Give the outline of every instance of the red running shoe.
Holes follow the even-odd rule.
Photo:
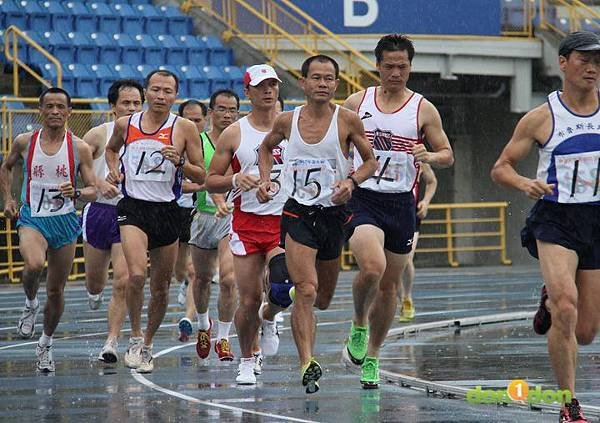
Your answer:
[[[197,338],[196,349],[198,356],[202,359],[206,359],[210,353],[211,343],[211,336],[212,320],[210,320],[210,326],[208,330],[198,330],[198,334]]]
[[[214,349],[217,354],[220,361],[233,361],[234,357],[229,341],[226,339],[221,339],[215,343]]]
[[[585,417],[582,412],[581,407],[577,399],[573,398],[571,404],[565,404],[561,409],[560,414],[559,423],[566,423],[570,422],[583,423],[587,423],[588,421]]]
[[[547,333],[551,326],[551,315],[546,306],[546,300],[548,299],[547,290],[544,284],[541,291],[541,299],[539,307],[534,317],[533,324],[534,331],[539,335],[543,335]]]

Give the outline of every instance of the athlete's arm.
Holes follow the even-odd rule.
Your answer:
[[[60,191],[64,197],[74,198],[78,198],[84,201],[95,201],[97,198],[97,193],[95,183],[95,176],[92,164],[92,154],[91,150],[86,143],[79,139],[74,137],[75,149],[76,147],[79,160],[79,173],[85,187],[79,191],[75,189],[70,181],[64,183],[59,186]]]
[[[443,128],[441,118],[436,108],[427,100],[423,99],[419,112],[419,120],[423,122],[422,129],[425,137],[434,151],[430,153],[423,144],[419,144],[413,147],[412,154],[419,161],[430,164],[435,167],[450,167],[454,162],[453,152],[446,134]]]
[[[291,127],[293,112],[284,112],[277,116],[272,129],[265,137],[259,147],[258,154],[258,162],[260,178],[260,184],[256,194],[259,202],[263,203],[273,199],[269,194],[269,189],[271,182],[270,175],[273,163],[273,148],[275,147],[285,139],[289,138],[289,134]]]
[[[164,147],[160,152],[164,155],[168,150],[174,152],[164,157],[175,165],[180,162],[181,156],[184,152],[187,158],[181,167],[185,176],[189,178],[193,182],[200,184],[204,183],[206,176],[206,171],[204,167],[204,160],[201,147],[199,143],[200,135],[197,128],[194,123],[186,119],[180,119],[178,125],[184,137],[185,142],[184,151],[180,154],[173,146]]]
[[[115,123],[112,135],[108,143],[105,148],[105,158],[108,168],[108,174],[106,178],[106,181],[116,186],[123,179],[123,175],[119,171],[119,153],[121,148],[125,143],[126,132],[130,117],[126,116],[118,119]]]
[[[521,191],[531,198],[538,199],[545,194],[551,194],[555,184],[548,184],[541,180],[524,177],[517,173],[516,168],[517,163],[526,157],[538,139],[546,139],[550,134],[543,134],[543,130],[548,131],[551,126],[551,117],[550,112],[546,105],[542,105],[526,114],[518,123],[512,137],[507,144],[491,170],[491,177],[497,184],[516,189]],[[542,138],[542,134],[547,136]]]
[[[361,102],[365,94],[365,90],[363,90],[353,94],[346,99],[343,105],[344,108],[357,112]]]
[[[105,146],[104,144],[106,139],[106,125],[99,125],[89,130],[83,137],[83,142],[87,144],[92,154],[92,159],[94,160],[101,156],[102,151]],[[114,185],[110,184],[104,180],[96,177],[96,185],[97,189],[103,197],[108,199],[116,197],[120,192],[118,188]]]
[[[417,217],[420,219],[424,219],[427,214],[429,205],[437,189],[438,182],[434,172],[430,165],[426,163],[421,163],[421,177],[425,185],[425,189],[424,194],[422,200],[418,202],[417,207]]]
[[[18,214],[17,204],[11,192],[13,179],[12,171],[14,166],[23,155],[27,147],[29,139],[31,138],[32,132],[20,134],[14,140],[9,153],[0,168],[0,187],[4,201],[4,211],[5,217],[9,219],[16,218]]]

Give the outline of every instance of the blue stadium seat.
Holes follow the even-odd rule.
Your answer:
[[[224,48],[222,44],[218,38],[214,36],[203,36],[202,40],[206,45],[209,52],[209,64],[217,66],[224,66],[230,64],[230,60],[231,54],[229,49]]]
[[[103,64],[99,64],[97,65],[91,65],[91,69],[97,79],[98,83],[99,96],[106,96],[111,85],[118,77],[110,66]]]
[[[138,14],[131,5],[123,3],[118,4],[111,4],[109,5],[115,14],[121,16],[121,29],[119,32],[130,34],[144,34],[144,22],[143,17]]]
[[[231,85],[231,89],[235,92],[242,98],[244,94],[244,84],[243,79],[244,73],[239,67],[233,66],[225,66],[221,68],[221,72],[225,75],[228,75]]]
[[[91,33],[97,31],[97,26],[98,16],[91,13],[84,3],[77,1],[68,1],[63,3],[64,8],[73,15],[73,26],[76,31]]]
[[[71,67],[75,66],[71,64],[71,65],[62,67],[62,88],[66,90],[70,95],[74,96],[76,91],[75,86],[75,79]],[[46,63],[41,66],[42,76],[49,81],[55,86],[57,85],[57,70],[54,64]]]
[[[135,38],[143,50],[143,63],[151,64],[154,63],[166,63],[165,54],[165,49],[157,42],[155,38],[149,35],[145,34],[137,34]]]
[[[25,32],[28,36],[40,46],[50,53],[52,53],[49,38],[50,36],[50,32],[38,32],[29,30]],[[27,49],[26,56],[26,61],[29,63],[38,64],[47,62],[48,60],[44,55],[31,45],[22,46]],[[21,57],[22,50],[19,50],[19,56]]]
[[[205,73],[202,66],[189,66],[189,69],[187,73],[188,79],[188,91],[187,96],[191,98],[197,98],[202,99],[210,97],[211,92],[210,89],[210,81],[206,77]]]
[[[156,35],[154,37],[157,43],[165,49],[166,49],[166,63],[169,63],[171,65],[180,65],[188,63],[187,56],[187,49],[183,46],[177,42],[177,41],[173,36],[167,35]]]
[[[41,8],[48,14],[50,15],[51,27],[49,28],[55,31],[67,32],[74,31],[73,20],[72,14],[68,11],[57,1],[41,0],[39,3]]]
[[[116,42],[113,38],[103,33],[93,33],[89,36],[98,48],[98,63],[111,64],[121,63],[121,48]]]
[[[161,6],[160,10],[164,15],[168,17],[167,28],[168,26],[168,33],[171,35],[184,35],[192,33],[192,19],[181,12],[178,8],[171,6]]]
[[[88,98],[98,96],[98,82],[89,65],[73,64],[68,66],[72,73],[75,80],[75,92],[74,96]]]
[[[76,62],[83,64],[90,64],[90,65],[98,63],[98,48],[88,35],[86,33],[78,32],[70,32],[64,35],[64,36],[73,46],[75,50],[75,56]]]
[[[41,31],[48,30],[51,26],[51,17],[46,10],[41,7],[35,0],[21,0],[16,4],[25,10],[26,10],[27,16],[27,27],[32,30]]]
[[[27,24],[27,15],[25,10],[16,1],[10,0],[0,0],[0,24],[2,28],[6,28],[11,25],[14,25],[23,30],[28,29]]]
[[[182,46],[186,47],[187,53],[187,64],[199,66],[204,66],[209,64],[208,59],[208,51],[207,47],[202,38],[192,35],[181,35],[175,37],[178,43]]]
[[[134,8],[140,16],[141,15],[144,19],[144,32],[148,34],[156,35],[163,34],[167,34],[168,30],[167,25],[167,17],[161,14],[154,6],[147,4],[139,5]]]
[[[140,72],[138,71],[136,67],[126,64],[117,64],[112,67],[119,79],[133,79],[141,82],[142,77]]]
[[[98,19],[97,24],[97,30],[100,32],[104,32],[110,34],[121,33],[121,17],[117,14],[105,3],[95,2],[88,5],[88,9],[89,9],[91,13],[96,15]]]
[[[143,81],[149,73],[154,70],[158,68],[158,64],[142,64],[144,65],[140,65],[136,66],[136,69],[139,73]]]
[[[152,0],[129,0],[129,3],[133,5],[144,5],[151,4],[152,2]]]
[[[231,89],[231,83],[228,75],[223,74],[220,69],[216,66],[205,66],[201,69],[204,72],[205,78],[210,81],[210,92],[214,92],[221,89]]]
[[[123,63],[136,66],[143,63],[143,54],[144,52],[138,41],[134,39],[127,34],[116,34],[112,37],[115,39],[116,44],[120,46],[122,50],[121,57],[121,62],[116,63]]]

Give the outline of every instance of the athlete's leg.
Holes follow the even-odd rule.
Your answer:
[[[220,290],[218,298],[218,312],[219,320],[223,322],[232,322],[234,317],[238,302],[238,293],[234,278],[233,255],[229,246],[229,240],[228,237],[219,240],[218,251],[219,286]]]
[[[195,270],[195,278],[193,282],[193,296],[197,313],[202,314],[207,313],[210,297],[210,286],[217,264],[218,254],[217,250],[202,249],[192,245],[191,249],[192,259]]]
[[[141,328],[141,315],[144,299],[144,287],[146,279],[148,238],[146,234],[138,227],[131,225],[122,225],[120,229],[123,250],[127,266],[129,277],[126,290],[126,300],[131,326],[131,337],[139,338],[143,336]]]
[[[24,262],[24,269],[21,276],[21,280],[26,297],[31,301],[36,299],[39,286],[39,279],[44,267],[46,259],[46,252],[48,248],[48,243],[42,234],[33,228],[22,226],[18,229],[19,237],[19,250]]]
[[[86,286],[88,294],[94,296],[100,295],[103,291],[108,278],[108,273],[111,256],[111,251],[107,250],[97,249],[87,242],[84,241],[83,245],[83,249],[85,261],[85,274]],[[97,305],[93,306],[95,310],[101,305],[101,300],[98,300]],[[90,307],[92,307],[94,303],[90,302]]]
[[[580,270],[577,272],[578,306],[577,314],[578,316],[576,330],[576,336],[577,340],[580,345],[588,345],[592,343],[600,327],[600,307],[597,306],[600,304],[600,288],[599,284],[600,276],[600,270]]]
[[[46,287],[47,295],[47,299],[44,311],[44,334],[50,337],[52,336],[58,324],[64,309],[64,288],[69,274],[71,270],[75,254],[75,242],[73,242],[57,249],[48,248],[48,265]]]
[[[402,276],[400,279],[401,283],[398,290],[398,299],[402,301],[406,298],[412,299],[412,288],[415,276],[414,259],[415,252],[417,245],[419,234],[419,232],[415,232],[414,234],[412,247],[410,252],[408,258],[407,264]]]
[[[112,294],[108,309],[108,338],[118,338],[119,334],[124,322],[127,310],[126,293],[127,284],[129,279],[127,265],[123,251],[122,243],[117,243],[112,245],[111,252],[111,259],[113,270]]]

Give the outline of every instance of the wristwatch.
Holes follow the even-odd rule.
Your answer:
[[[81,190],[76,189],[74,193],[73,199],[78,199],[81,195]]]
[[[185,156],[183,155],[181,155],[179,160],[177,164],[174,166],[178,168],[183,166],[185,163]]]

